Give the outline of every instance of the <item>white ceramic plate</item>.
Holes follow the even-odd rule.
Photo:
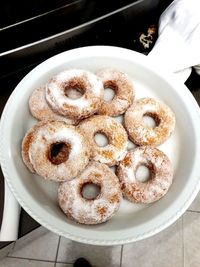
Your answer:
[[[38,222],[53,232],[79,242],[102,245],[111,245],[122,244],[143,239],[159,232],[171,224],[183,214],[198,193],[200,186],[200,120],[199,107],[187,88],[168,75],[155,68],[149,61],[147,57],[124,48],[96,46],[76,49],[62,53],[47,60],[31,71],[17,86],[10,97],[2,114],[0,138],[0,156],[3,173],[13,193],[23,208]],[[57,183],[49,182],[36,175],[31,174],[24,165],[21,158],[21,145],[22,139],[26,132],[35,122],[29,112],[28,105],[29,96],[35,88],[48,81],[51,77],[59,72],[68,68],[82,68],[94,72],[103,67],[113,67],[124,71],[132,78],[135,85],[136,99],[145,96],[152,96],[161,100],[170,106],[176,116],[176,129],[168,141],[160,147],[170,158],[174,167],[174,181],[168,193],[162,199],[151,205],[137,205],[124,200],[117,214],[108,222],[95,226],[88,226],[80,225],[66,218],[59,208],[57,202]]]

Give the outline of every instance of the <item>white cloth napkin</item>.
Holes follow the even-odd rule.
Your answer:
[[[189,76],[191,72],[191,67],[194,67],[197,73],[200,75],[200,0],[174,0],[163,13],[160,18],[159,22],[158,31],[158,38],[152,50],[148,55],[159,67],[163,68],[169,72],[174,72],[184,83]]]
[[[19,220],[21,207],[20,206],[17,201],[14,197],[9,188],[5,180],[4,185],[4,206],[2,223],[0,233],[0,241],[14,241],[17,239],[18,235]]]

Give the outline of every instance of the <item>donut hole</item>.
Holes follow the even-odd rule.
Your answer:
[[[152,113],[148,112],[144,114],[143,117],[143,121],[146,126],[150,128],[154,128],[158,126],[160,123],[160,119],[156,113]]]
[[[58,165],[64,162],[68,159],[71,147],[70,144],[62,142],[58,142],[58,143],[51,144],[48,155],[48,157],[52,164]]]
[[[128,140],[128,144],[127,149],[128,151],[133,149],[137,147],[136,146],[129,138]]]
[[[108,137],[102,132],[98,132],[96,133],[95,133],[94,137],[95,143],[98,144],[96,145],[100,147],[104,147],[108,145],[109,143]]]
[[[144,183],[150,180],[151,178],[152,180],[152,169],[150,168],[151,167],[144,164],[142,164],[138,166],[136,170],[135,176],[137,181],[142,182],[140,183]]]
[[[114,99],[117,88],[115,84],[111,81],[107,81],[109,82],[104,83],[104,95],[103,97],[104,101],[109,102],[113,100]]]
[[[78,99],[82,97],[84,93],[83,91],[82,91],[78,88],[69,88],[65,90],[65,96],[66,96],[71,99]]]
[[[88,183],[83,184],[81,188],[81,195],[84,199],[89,200],[93,200],[97,198],[100,194],[101,190],[101,186],[97,184],[90,182],[86,182]]]
[[[76,79],[78,80],[72,80],[67,84],[64,86],[64,92],[65,96],[71,99],[78,99],[82,97],[84,95],[86,86],[85,85],[84,81],[80,80]]]

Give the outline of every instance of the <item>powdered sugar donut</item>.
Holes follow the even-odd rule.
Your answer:
[[[124,118],[124,124],[130,138],[135,144],[140,145],[149,145],[156,146],[161,144],[170,136],[173,131],[175,127],[175,116],[171,109],[167,105],[156,100],[152,98],[141,98],[133,103],[131,107],[126,111]],[[145,116],[149,116],[153,118],[156,124],[154,128],[148,126],[144,123],[143,118]]]
[[[49,180],[60,181],[64,181],[69,180],[75,177],[78,173],[84,169],[87,164],[89,160],[90,154],[90,150],[87,142],[83,136],[77,128],[71,125],[67,125],[65,122],[57,121],[51,121],[38,128],[33,137],[29,147],[29,157],[30,161],[33,166],[34,170],[41,176]]]
[[[128,75],[121,71],[114,69],[110,68],[107,68],[100,70],[95,74],[102,80],[105,89],[106,88],[110,88],[114,90],[115,94],[114,98],[110,101],[101,100],[101,104],[99,108],[98,114],[103,115],[113,116],[117,116],[124,113],[127,109],[132,103],[134,99],[134,89],[133,84],[131,80],[128,76]]]
[[[156,148],[150,147],[138,147],[135,149],[129,151],[125,157],[120,163],[117,170],[117,175],[121,182],[121,187],[126,198],[132,202],[139,203],[151,203],[158,200],[166,194],[172,182],[173,176],[173,172],[171,163],[167,156],[163,152]],[[136,179],[136,174],[137,168],[142,165],[146,166],[150,171],[150,179],[145,182],[141,182]]]
[[[97,224],[102,223],[110,219],[115,213],[119,208],[122,197],[118,178],[116,176],[106,165],[95,162],[90,162],[83,172],[73,180],[65,182],[60,184],[58,191],[58,199],[59,205],[65,214],[70,218],[81,224]],[[84,198],[82,192],[84,185],[88,184],[95,184],[100,188],[100,192],[95,199],[88,199]]]
[[[80,119],[88,117],[97,112],[101,99],[103,95],[103,85],[101,81],[97,77],[97,76],[90,72],[85,70],[75,69],[70,69],[72,70],[67,70],[60,73],[54,77],[47,83],[46,88],[46,97],[47,101],[53,110],[62,115],[67,116],[74,119]],[[72,88],[83,92],[83,94],[80,98],[76,99],[72,99],[68,97],[66,93],[68,89],[72,89]]]
[[[34,117],[39,120],[57,120],[64,121],[68,124],[70,124],[74,125],[78,124],[78,121],[73,119],[68,118],[65,116],[60,115],[54,112],[49,106],[46,100],[45,93],[45,91],[46,85],[42,85],[33,91],[33,92],[29,99],[29,108],[32,115]]]
[[[79,128],[84,134],[90,144],[91,150],[91,155],[92,159],[99,162],[104,163],[110,166],[113,166],[125,156],[126,150],[128,143],[128,139],[127,134],[123,126],[114,119],[108,116],[95,115],[91,117],[82,121],[78,126]],[[108,139],[108,145],[101,147],[96,144],[94,135],[98,133],[104,134]]]

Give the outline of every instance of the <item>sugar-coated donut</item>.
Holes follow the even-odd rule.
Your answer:
[[[161,144],[170,136],[173,131],[175,127],[175,116],[171,109],[165,104],[152,98],[141,98],[134,102],[131,106],[126,112],[124,118],[124,124],[130,138],[135,144],[140,145],[147,145],[156,146]],[[143,116],[148,116],[152,117],[155,121],[156,125],[155,127],[150,127],[145,124],[143,120]]]
[[[110,170],[108,166],[95,162],[90,162],[83,172],[73,180],[61,183],[58,190],[58,199],[59,205],[63,212],[70,218],[81,224],[97,224],[102,223],[110,219],[115,213],[118,209],[122,198],[122,194],[120,188],[119,181],[115,174]],[[87,199],[83,197],[82,192],[83,187],[88,184],[95,184],[100,188],[100,192],[95,199]]]
[[[74,126],[68,125],[64,122],[60,121],[48,121],[43,126],[39,127],[33,136],[31,142],[29,146],[29,158],[32,165],[36,173],[48,180],[60,181],[64,181],[69,180],[75,177],[78,173],[84,169],[87,164],[89,160],[90,154],[90,149],[86,139],[83,136],[79,130]]]
[[[46,88],[46,97],[47,101],[53,110],[62,115],[67,116],[74,119],[80,119],[88,117],[97,112],[100,102],[101,97],[102,99],[103,93],[103,86],[102,82],[98,79],[96,75],[88,71],[79,69],[70,69],[60,73],[54,77],[47,83]],[[69,98],[66,94],[68,89],[75,89],[84,93],[80,98],[76,99]]]
[[[126,150],[128,143],[128,139],[127,134],[123,126],[114,119],[108,116],[99,115],[95,115],[91,117],[80,122],[78,126],[88,140],[90,144],[91,150],[91,158],[95,161],[97,161],[111,166],[115,165],[119,161],[125,156]],[[97,145],[95,141],[95,134],[99,133],[104,134],[108,140],[108,145],[102,147]]]
[[[114,69],[110,68],[106,68],[98,71],[96,74],[102,81],[105,89],[110,88],[114,90],[115,94],[114,98],[110,101],[106,101],[103,99],[101,100],[101,104],[99,108],[98,114],[103,115],[113,116],[117,116],[124,113],[127,109],[132,103],[135,95],[134,90],[133,84],[131,80],[128,76],[128,75],[121,71]]]
[[[29,109],[33,117],[34,117],[39,120],[57,120],[64,121],[68,124],[70,124],[74,125],[78,124],[78,121],[58,114],[53,111],[48,104],[46,100],[45,93],[45,91],[46,85],[42,85],[33,91],[33,92],[29,99]]]
[[[173,170],[172,165],[169,159],[163,152],[156,148],[146,146],[142,146],[132,150],[131,149],[120,163],[117,169],[117,175],[121,182],[121,186],[123,193],[126,198],[132,202],[139,203],[150,203],[154,202],[158,200],[166,194],[169,188],[172,183],[173,175]],[[137,168],[142,165],[145,166],[150,170],[150,178],[145,182],[141,182],[136,179],[136,174]]]
[[[22,157],[23,161],[29,170],[33,173],[35,172],[34,168],[31,162],[30,163],[29,152],[29,148],[31,143],[33,139],[33,137],[39,127],[44,125],[47,122],[42,121],[40,122],[39,122],[30,129],[27,132],[24,137],[22,141],[22,147],[21,145],[22,153]]]

